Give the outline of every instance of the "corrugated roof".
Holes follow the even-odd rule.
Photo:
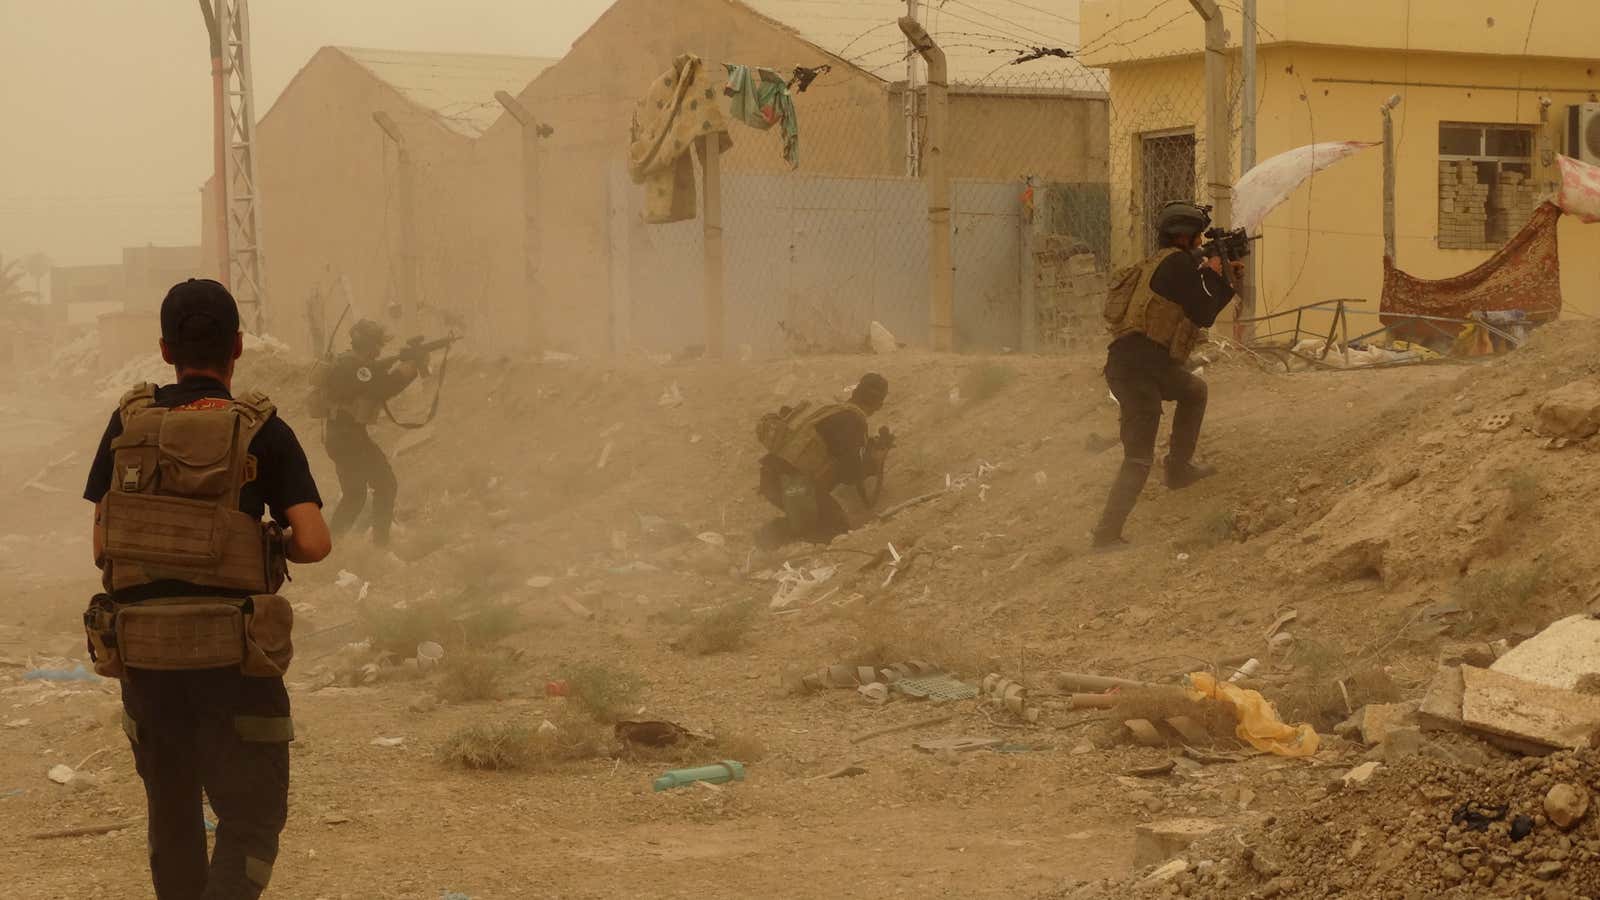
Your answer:
[[[921,0],[918,18],[946,52],[950,83],[1008,85],[1031,82],[1046,86],[1083,87],[1075,76],[1085,75],[1085,69],[1075,61],[1049,57],[1013,66],[1008,63],[1030,47],[1074,48],[1078,45],[1077,4],[1051,0]],[[737,0],[761,15],[791,29],[811,44],[889,82],[905,80],[906,44],[896,22],[908,9],[904,0]]]
[[[339,47],[339,51],[407,98],[435,115],[443,126],[468,137],[478,137],[502,114],[503,109],[494,98],[495,91],[504,90],[515,96],[543,71],[558,60],[504,55],[434,53]]]

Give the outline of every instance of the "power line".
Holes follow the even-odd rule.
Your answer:
[[[1028,44],[1042,35],[1039,33],[1017,34],[1009,32],[1007,29],[995,27],[992,23],[982,22],[967,17],[942,6],[937,9],[943,14],[960,21],[983,28],[994,28],[996,32],[1000,32],[996,36],[1004,35],[1007,40],[1015,41],[1021,44]],[[1045,35],[1048,40],[1055,42],[1059,39]],[[962,0],[948,0],[948,2],[962,3]],[[1024,27],[1023,32],[1030,31]]]
[[[1004,0],[1015,5],[1043,15],[1058,19],[1062,21],[1075,26],[1080,24],[1079,20],[1065,16],[1025,3],[1020,0]]]
[[[1046,37],[1051,43],[1062,43],[1061,39],[1055,36],[1047,34],[1037,28],[1019,23],[973,5],[967,0],[942,0],[941,6],[952,3],[969,9],[980,15],[986,15],[1003,24],[1017,29],[1021,33]]]

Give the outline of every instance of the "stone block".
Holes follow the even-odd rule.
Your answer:
[[[1135,832],[1133,865],[1137,869],[1159,864],[1176,856],[1198,841],[1231,830],[1237,823],[1211,819],[1183,818],[1159,821],[1137,826]]]

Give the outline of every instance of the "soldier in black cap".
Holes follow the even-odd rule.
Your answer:
[[[165,900],[257,898],[268,883],[287,815],[289,748],[294,733],[282,673],[290,652],[288,602],[275,594],[291,563],[314,563],[326,557],[332,547],[317,488],[300,443],[264,394],[232,392],[232,376],[243,346],[236,303],[223,284],[194,278],[174,286],[162,302],[160,352],[175,369],[176,382],[167,386],[140,385],[128,392],[105,428],[83,494],[95,507],[94,553],[105,587],[84,616],[97,672],[120,678],[125,728],[147,796],[150,862],[156,897]],[[281,643],[272,647],[274,662],[247,663],[251,620],[264,627],[273,616]],[[202,790],[217,816],[216,842],[208,862]],[[203,641],[191,622],[234,622],[206,636],[208,657],[194,652]],[[133,620],[156,628],[135,634]],[[180,633],[185,639],[166,643],[163,636]],[[179,626],[163,631],[157,620]]]

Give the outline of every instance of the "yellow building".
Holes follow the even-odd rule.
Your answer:
[[[1537,202],[1556,189],[1555,154],[1570,153],[1568,116],[1600,96],[1600,64],[1592,37],[1600,28],[1600,4],[1590,0],[1548,0],[1534,5],[1472,0],[1349,0],[1336,4],[1258,0],[1257,160],[1320,140],[1381,140],[1381,104],[1395,94],[1402,100],[1395,112],[1397,264],[1424,279],[1456,275],[1480,264],[1525,222]],[[1113,259],[1121,264],[1143,252],[1150,237],[1149,216],[1164,200],[1207,194],[1201,20],[1186,0],[1085,0],[1081,12],[1081,61],[1108,70],[1112,109],[1110,138]],[[1268,218],[1257,251],[1258,313],[1340,298],[1362,301],[1351,321],[1352,334],[1375,329],[1383,266],[1381,150],[1374,148],[1317,175]],[[1600,314],[1600,231],[1567,217],[1560,224],[1563,302],[1568,313]],[[1230,182],[1238,178],[1241,16],[1238,4],[1226,4],[1232,113]]]

